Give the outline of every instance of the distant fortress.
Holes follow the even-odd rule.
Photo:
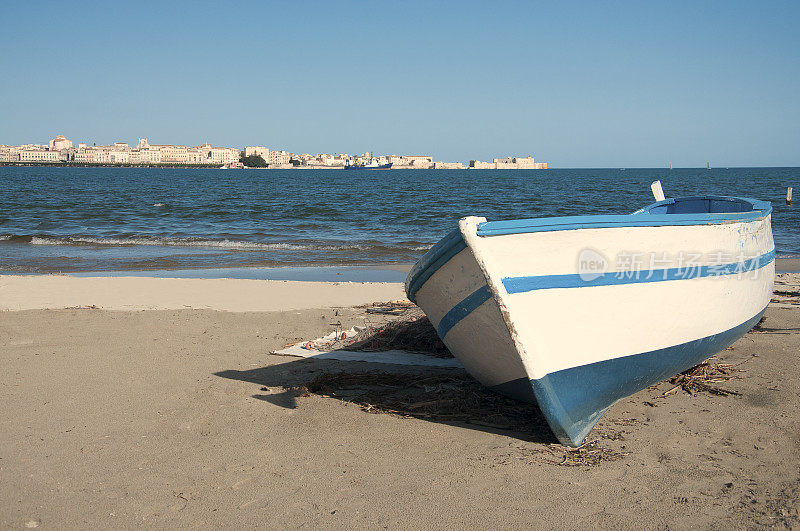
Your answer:
[[[373,162],[379,165],[391,164],[393,169],[547,169],[547,163],[535,162],[532,156],[522,157],[495,158],[492,163],[473,160],[467,166],[462,163],[434,161],[431,155],[371,155],[368,151],[360,155],[338,154],[296,154],[282,150],[271,150],[263,146],[248,146],[243,149],[228,147],[219,147],[206,143],[196,146],[152,144],[145,138],[140,139],[135,147],[123,142],[97,146],[80,143],[76,146],[63,135],[59,134],[47,144],[28,144],[16,146],[0,145],[0,164],[35,164],[149,166],[205,166],[214,167],[238,165],[244,157],[261,157],[268,168],[291,168],[341,169],[349,165],[365,165]]]
[[[492,162],[483,162],[475,160],[470,161],[469,168],[474,169],[547,169],[547,162],[535,162],[533,156],[529,157],[522,157],[494,158]]]

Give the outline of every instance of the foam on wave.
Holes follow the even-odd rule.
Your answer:
[[[219,248],[217,249],[267,251],[271,250],[288,251],[365,251],[398,250],[425,251],[430,247],[426,245],[417,245],[418,242],[403,242],[393,246],[377,242],[368,244],[360,243],[346,243],[340,244],[316,243],[260,242],[227,239],[217,240],[208,240],[193,238],[106,238],[83,236],[63,236],[39,235],[1,235],[0,240],[13,243],[28,243],[32,245],[69,246],[157,246],[203,248]]]

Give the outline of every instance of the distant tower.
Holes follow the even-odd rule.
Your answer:
[[[148,138],[140,138],[138,142],[137,148],[140,149],[145,149],[149,148]]]

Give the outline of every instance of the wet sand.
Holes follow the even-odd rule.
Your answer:
[[[790,272],[800,272],[800,258],[776,258],[776,270],[783,273]]]
[[[268,354],[288,343],[324,335],[338,322],[343,326],[385,320],[358,308],[241,312],[200,309],[115,311],[87,308],[0,312],[0,434],[0,526],[85,527],[183,526],[312,527],[443,527],[489,525],[509,527],[718,527],[797,526],[800,492],[800,310],[788,300],[768,309],[766,322],[710,362],[734,365],[733,379],[712,384],[739,394],[723,396],[701,392],[689,394],[666,381],[614,404],[590,435],[585,453],[571,455],[543,430],[512,431],[471,423],[367,413],[363,403],[296,394],[291,388],[326,372],[378,369],[408,372],[406,367],[288,358]],[[391,289],[381,296],[365,292],[357,296],[387,301],[396,297]],[[338,307],[343,301],[336,292],[325,304]]]

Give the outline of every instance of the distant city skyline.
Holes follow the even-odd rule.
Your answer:
[[[0,128],[0,144],[45,143],[57,132],[88,143],[107,144],[147,137],[153,141],[192,145],[203,142],[221,146],[266,145],[296,153],[427,153],[440,160],[461,161],[528,154],[557,167],[674,167],[800,166],[800,101],[795,94],[800,83],[798,19],[800,6],[797,2],[654,3],[406,2],[401,5],[369,2],[239,3],[232,7],[215,3],[191,2],[110,4],[90,1],[73,10],[61,2],[13,3],[5,6],[0,25],[0,65],[8,81],[0,85],[0,99],[5,103]]]
[[[134,147],[130,142],[117,141],[106,144],[75,142],[60,133],[48,142],[8,145],[0,144],[0,164],[144,165],[148,166],[197,165],[209,165],[241,168],[248,164],[253,166],[283,169],[298,168],[343,169],[350,167],[374,168],[433,169],[547,169],[547,162],[536,162],[532,156],[495,157],[491,162],[471,159],[468,166],[460,162],[448,162],[434,159],[431,155],[410,154],[344,153],[294,153],[265,146],[215,146],[209,143],[194,145],[151,143],[148,138],[139,138]],[[256,155],[262,160],[245,160]]]

